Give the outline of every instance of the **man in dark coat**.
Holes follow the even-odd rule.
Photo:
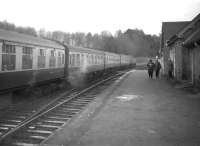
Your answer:
[[[168,75],[169,79],[173,79],[173,74],[174,68],[172,60],[169,58],[168,63]]]
[[[156,78],[159,78],[160,68],[161,70],[161,65],[159,61],[157,60],[159,59],[156,59],[155,64],[155,68]]]
[[[148,63],[147,62],[147,66],[149,78],[152,78],[153,76],[154,64],[152,60],[150,59]]]

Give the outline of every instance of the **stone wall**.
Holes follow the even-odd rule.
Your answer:
[[[169,52],[169,47],[164,47],[163,50],[163,74],[166,75],[168,74],[168,66]]]
[[[181,58],[183,58],[182,53],[182,49],[183,49],[181,45],[181,41],[180,43],[179,41],[175,43],[173,47],[175,56],[174,57],[174,75],[177,81],[178,80],[182,80],[182,75],[183,67],[182,63],[183,59]]]
[[[194,55],[193,53],[194,57],[194,62],[193,60],[194,64],[194,76],[193,74],[194,80],[194,84],[199,87],[200,87],[200,46],[198,46],[193,49],[194,51]]]

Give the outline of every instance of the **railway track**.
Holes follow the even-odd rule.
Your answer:
[[[28,146],[37,145],[43,142],[56,131],[60,129],[72,119],[76,114],[81,112],[84,107],[89,103],[102,91],[106,88],[114,81],[120,76],[124,74],[124,72],[115,75],[99,82],[94,84],[91,86],[81,91],[72,90],[70,94],[64,95],[56,99],[44,107],[37,111],[31,111],[33,110],[22,112],[12,109],[11,113],[15,115],[7,115],[8,117],[0,120],[0,133],[1,131],[0,140],[0,146]]]

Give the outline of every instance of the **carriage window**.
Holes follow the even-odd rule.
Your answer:
[[[90,57],[91,56],[87,55],[87,61],[89,65],[90,63]]]
[[[22,62],[22,69],[32,69],[33,57],[33,48],[29,47],[23,47],[23,51]]]
[[[84,60],[84,54],[82,54],[81,57],[81,63],[83,66]]]
[[[65,62],[64,59],[65,61],[65,57],[63,53],[62,54],[62,64],[66,63]]]
[[[46,57],[45,54],[45,50],[43,49],[39,49],[38,63],[38,68],[45,68],[45,61]]]
[[[97,56],[95,54],[95,64],[97,64]]]
[[[62,65],[62,61],[61,63],[62,59],[61,52],[58,52],[58,66],[61,66]]]
[[[69,55],[69,65],[73,64],[72,63],[72,55]]]
[[[90,64],[89,55],[87,53],[87,63]]]
[[[101,58],[102,57],[98,56],[98,64],[101,64]]]
[[[2,53],[2,71],[16,70],[15,69],[16,63],[16,56],[15,52],[16,54],[16,49],[14,45],[12,45],[4,44],[2,50],[3,48]]]
[[[80,54],[77,54],[77,66],[80,66]]]
[[[94,57],[95,56],[91,55],[92,59],[91,57],[91,64],[94,64]]]
[[[55,67],[56,63],[55,51],[53,50],[51,50],[50,58],[49,63],[50,68],[51,67]]]
[[[40,52],[40,56],[45,56],[45,50],[44,49],[40,49],[39,52]]]
[[[75,54],[72,54],[72,60],[71,63],[73,67],[75,64]]]

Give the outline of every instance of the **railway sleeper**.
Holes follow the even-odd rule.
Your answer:
[[[2,119],[1,121],[0,119],[0,124],[2,122],[6,122],[17,123],[21,123],[22,121],[23,120],[15,119]]]
[[[55,113],[56,112],[57,112],[65,114],[74,114],[79,113],[80,110],[75,108],[71,109],[68,108],[64,110],[65,109],[59,108],[61,109],[56,109]]]
[[[81,101],[81,99],[76,98],[74,99],[70,100],[72,101],[66,102],[70,104],[71,103],[85,103],[85,101]],[[83,97],[82,99],[84,99]]]
[[[68,121],[70,119],[62,119],[51,117],[47,117],[49,118],[45,118],[45,120],[49,120],[53,121],[64,122]]]
[[[90,102],[83,102],[77,101],[70,104],[75,105],[81,105],[79,106],[83,105],[83,106],[88,104],[93,100],[88,101]]]
[[[54,131],[58,129],[58,127],[53,126],[55,127],[49,127],[48,125],[48,127],[37,125],[35,126],[30,126],[27,128],[34,130],[43,130]]]
[[[57,115],[58,116],[60,114],[65,115],[65,118],[70,118],[76,114],[79,112],[76,112],[67,110],[63,111],[65,110],[60,109],[60,111],[56,110],[55,113],[48,114],[47,116],[44,116],[44,118],[48,118],[50,114],[50,116],[56,116]]]
[[[5,145],[6,146],[27,146],[32,145],[30,146],[36,145],[42,142],[43,140],[37,138],[31,137],[23,137],[19,135],[12,135],[12,136],[9,141],[3,141],[3,144],[1,143],[3,146]]]
[[[98,94],[91,94],[90,92],[90,94],[78,96],[77,99],[79,98],[83,99],[87,99],[88,98],[89,99],[94,97]]]
[[[3,124],[4,123],[0,124],[0,126],[5,127],[7,127],[11,129],[16,127],[17,126],[19,125],[17,124],[11,124],[5,123]]]
[[[87,93],[83,94],[81,94],[81,96],[76,97],[79,98],[85,98],[83,99],[88,98],[93,98],[93,97],[97,95],[95,94],[89,93],[85,94]]]
[[[67,105],[82,106],[84,106],[89,103],[80,103],[76,102],[78,103],[68,103]],[[66,105],[65,103],[64,105]]]
[[[25,115],[29,115],[34,113],[35,112],[37,111],[33,110],[28,111],[27,108],[25,112],[23,108],[22,110],[17,110],[19,111],[15,110],[9,111],[5,114],[7,115],[11,115],[16,114],[16,115],[20,114],[21,116],[21,114]]]
[[[65,120],[66,121],[70,119],[69,117],[65,117],[55,116],[48,116],[48,118],[52,119]]]
[[[95,98],[89,98],[91,99],[87,98],[77,98],[77,101],[84,102],[89,102],[93,100]]]
[[[0,126],[3,125],[7,124],[12,125],[17,125],[22,122],[12,121],[4,119],[1,120],[0,121]]]
[[[36,136],[39,135],[44,137],[48,137],[49,135],[49,133],[39,133],[39,134],[35,132],[30,132],[25,129],[22,130],[15,133],[15,135],[18,135],[24,137],[24,136],[28,136],[28,137],[32,135]]]
[[[14,116],[10,115],[8,116],[4,116],[0,118],[2,119],[11,120],[15,119],[16,120],[22,120],[26,119],[26,117],[18,116]]]
[[[80,106],[78,107],[74,105],[66,105],[61,107],[65,109],[70,108],[75,108],[80,110],[84,107],[82,106]]]
[[[29,146],[33,145],[31,146],[36,145],[42,142],[44,140],[33,138],[32,138],[28,137],[30,138],[27,137],[18,139],[16,137],[16,141],[10,144],[18,146],[24,146],[22,145],[27,146],[28,146],[31,145]]]
[[[70,104],[88,104],[90,102],[86,101],[76,100],[72,101],[71,100]],[[91,99],[90,101],[92,101]]]
[[[50,124],[50,123],[54,124],[54,123],[63,125],[64,124],[67,122],[60,121],[49,119],[45,119],[44,122],[46,122]]]
[[[26,119],[28,117],[24,116],[19,115],[21,116],[15,115],[9,115],[1,117],[2,120],[2,118],[9,119]]]
[[[38,125],[36,126],[41,127],[51,128],[55,128],[59,129],[60,127],[61,126],[48,125]]]
[[[77,109],[75,110],[80,111],[85,105],[80,105],[72,104],[68,104],[70,105],[66,105],[59,108],[59,110],[63,110],[66,111],[70,109]],[[75,112],[76,112],[77,111],[75,111]]]
[[[56,116],[66,118],[71,118],[72,115],[69,115],[65,113],[49,113],[48,117],[51,116]]]
[[[38,135],[43,134],[52,134],[53,132],[49,130],[45,130],[37,129],[39,130],[32,129],[28,129],[27,132],[38,134]]]
[[[0,136],[4,133],[8,132],[11,128],[7,127],[0,127]]]
[[[65,124],[63,123],[54,123],[47,121],[39,121],[41,122],[37,122],[36,125],[40,125],[38,126],[43,125],[56,126],[63,126]]]

